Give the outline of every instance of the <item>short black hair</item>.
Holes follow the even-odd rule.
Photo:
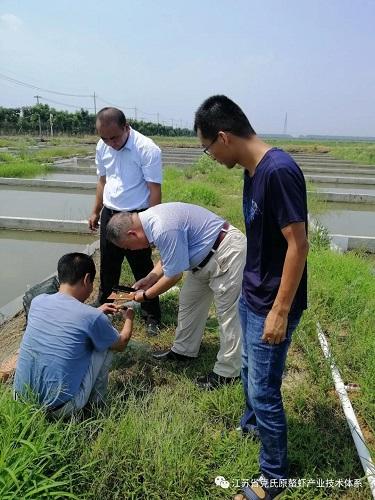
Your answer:
[[[107,123],[114,122],[121,127],[125,127],[127,123],[125,115],[120,109],[112,107],[104,107],[97,113],[96,120],[103,123]]]
[[[199,128],[203,137],[208,139],[213,140],[217,137],[219,131],[225,131],[230,132],[237,136],[245,138],[256,134],[248,119],[240,107],[233,101],[224,95],[215,95],[206,99],[197,110],[195,116],[194,129],[196,133]]]
[[[74,285],[84,278],[86,274],[90,274],[90,281],[93,282],[96,274],[96,269],[92,257],[83,253],[76,252],[70,253],[64,255],[59,259],[57,268],[59,283],[66,283],[70,285]]]

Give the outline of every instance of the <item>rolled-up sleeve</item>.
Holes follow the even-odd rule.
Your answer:
[[[98,176],[101,177],[106,175],[106,171],[102,160],[102,146],[100,141],[99,141],[96,147],[96,151],[95,162]]]
[[[149,182],[161,184],[162,182],[162,160],[161,151],[159,147],[153,144],[153,147],[143,148],[141,156],[141,166],[144,178],[146,182]]]

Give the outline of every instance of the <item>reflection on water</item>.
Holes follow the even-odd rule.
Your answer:
[[[375,196],[375,185],[372,186],[370,185],[346,184],[328,183],[317,183],[313,185],[317,191],[324,192],[346,193],[361,194],[370,194]]]
[[[375,205],[363,204],[335,203],[326,203],[327,212],[320,214],[316,217],[321,223],[327,227],[330,233],[357,236],[368,236],[375,237]]]
[[[73,220],[84,220],[88,218],[94,203],[94,197],[93,193],[86,193],[79,190],[64,190],[53,188],[46,190],[42,190],[39,188],[25,188],[6,186],[0,186],[0,215],[4,216],[15,217]]]
[[[56,268],[58,260],[63,254],[74,251],[85,251],[87,246],[97,238],[89,235],[82,235],[51,233],[44,233],[21,231],[0,230],[0,255],[1,269],[0,292],[0,307],[24,293],[28,285],[32,286],[54,272]]]
[[[51,180],[58,180],[78,182],[97,182],[97,176],[90,174],[85,174],[70,172],[59,172],[53,171],[37,178]]]

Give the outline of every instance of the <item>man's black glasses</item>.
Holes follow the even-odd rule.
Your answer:
[[[213,156],[210,152],[209,150],[214,143],[215,143],[219,136],[218,133],[216,136],[210,144],[203,149],[203,153],[207,155],[212,158],[213,158]]]

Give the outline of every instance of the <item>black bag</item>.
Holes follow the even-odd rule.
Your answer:
[[[26,322],[25,327],[26,325],[31,303],[34,297],[44,293],[49,294],[53,294],[59,291],[59,282],[56,276],[53,276],[35,285],[28,290],[26,292],[23,298],[23,306],[26,318]]]

